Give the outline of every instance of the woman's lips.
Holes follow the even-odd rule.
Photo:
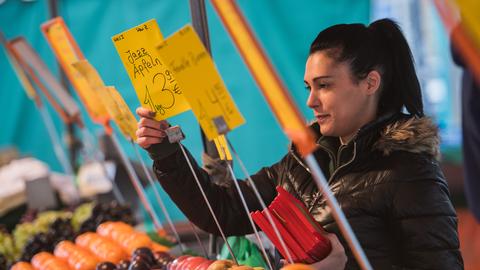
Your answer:
[[[325,122],[330,116],[331,115],[326,114],[324,115],[317,115],[315,116],[319,124],[321,124]]]

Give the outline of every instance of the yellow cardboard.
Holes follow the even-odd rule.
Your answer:
[[[223,135],[221,135],[219,136],[213,140],[215,144],[217,150],[219,154],[219,158],[222,160],[232,160],[231,152],[230,151],[227,144],[226,137]]]
[[[212,140],[220,135],[214,122],[214,118],[222,117],[230,131],[246,122],[238,110],[229,93],[211,58],[200,39],[191,26],[187,25],[160,44],[157,48],[161,58],[166,65],[170,68],[182,88],[187,99],[205,134],[209,140]]]
[[[48,27],[45,32],[47,39],[53,50],[64,71],[67,75],[72,84],[77,91],[92,119],[95,120],[100,119],[107,116],[107,112],[94,91],[86,80],[72,65],[83,58],[74,50],[78,48],[71,37],[69,39],[69,33],[62,21],[57,20]]]
[[[92,89],[94,89],[98,98],[106,109],[111,118],[119,128],[122,134],[128,139],[136,140],[136,136],[135,133],[137,125],[137,121],[131,112],[128,106],[115,88],[110,86],[106,87],[98,73],[92,65],[86,60],[82,60],[73,64],[73,66],[83,75],[90,85]]]
[[[233,0],[212,0],[211,2],[240,52],[243,58],[257,82],[270,107],[274,113],[282,128],[287,135],[296,145],[302,155],[306,155],[312,152],[316,147],[313,134],[306,126],[306,124],[299,110],[295,105],[286,88],[281,81],[275,70],[252,33],[250,28]]]
[[[163,40],[162,35],[156,21],[153,19],[112,37],[113,42],[134,87],[142,107],[155,111],[157,120],[165,119],[183,112],[190,108],[182,93],[183,91],[170,71],[164,63],[162,63],[155,47]]]
[[[475,43],[476,47],[480,50],[480,19],[478,15],[478,11],[480,10],[480,1],[464,0],[456,0],[456,2],[461,14],[461,20],[463,24],[467,27],[469,36],[472,38]]]
[[[110,96],[115,103],[120,113],[119,115],[115,117],[115,121],[122,132],[126,137],[131,139],[135,141],[137,139],[136,135],[137,125],[137,120],[120,94],[115,87],[107,86],[106,89],[109,92]]]

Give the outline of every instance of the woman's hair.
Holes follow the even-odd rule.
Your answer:
[[[367,27],[362,24],[341,24],[330,27],[320,32],[311,45],[310,54],[320,51],[326,52],[328,56],[339,62],[348,62],[355,81],[363,80],[372,70],[376,70],[381,74],[382,80],[377,114],[382,115],[386,113],[402,111],[403,107],[411,114],[419,117],[423,117],[423,106],[420,85],[416,75],[412,56],[409,46],[398,25],[390,19],[382,19],[372,23]]]

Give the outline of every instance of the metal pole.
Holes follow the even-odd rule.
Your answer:
[[[239,163],[241,169],[247,178],[253,191],[263,210],[264,210],[268,220],[271,224],[278,239],[283,249],[285,250],[287,257],[286,259],[290,262],[288,263],[294,263],[293,259],[287,246],[273,219],[269,209],[266,205],[261,196],[253,180],[250,176],[243,162],[240,158],[238,154],[229,140],[227,140],[228,143],[234,155]]]
[[[230,245],[227,240],[225,233],[224,233],[213,209],[204,191],[199,179],[187,154],[183,146],[179,141],[178,144],[184,156],[193,175],[197,185],[209,210],[220,233],[228,249],[231,256],[235,263],[236,264],[238,265],[238,262],[234,253]]]
[[[192,22],[193,27],[199,36],[207,51],[212,55],[211,50],[206,12],[205,4],[205,0],[189,0],[190,9]],[[220,158],[214,142],[208,141],[203,131],[200,129],[204,150],[206,154],[213,158]],[[217,254],[217,236],[210,233],[209,240],[210,243],[209,248],[210,254]],[[215,177],[212,177],[213,181],[216,181]]]
[[[67,123],[67,142],[69,150],[69,160],[72,168],[75,172],[77,168],[76,164],[78,149],[79,145],[75,135],[75,123]],[[58,1],[56,0],[48,0],[48,6],[50,18],[54,18],[59,16]],[[57,66],[59,70],[60,78],[62,86],[63,85],[67,92],[71,94],[68,85],[68,81],[65,74],[60,66],[59,62],[57,60]]]
[[[347,241],[349,246],[354,254],[362,269],[367,270],[371,270],[373,269],[370,263],[358,241],[355,235],[338,203],[338,202],[329,187],[327,181],[318,164],[313,154],[308,154],[305,159],[308,165],[311,170],[312,175],[318,187],[322,192],[325,197],[327,203],[330,208],[335,219],[343,235]]]
[[[140,199],[144,207],[151,217],[155,227],[158,230],[163,228],[151,204],[146,196],[145,192],[139,178],[134,169],[130,161],[122,149],[119,142],[114,133],[111,133],[110,136],[112,140],[113,144],[117,151],[123,163]]]
[[[133,140],[130,140],[136,154],[138,160],[141,164],[141,165],[154,192],[157,201],[170,227],[176,239],[180,246],[181,251],[184,252],[184,246],[176,229],[167,210],[158,190],[153,179],[153,177],[144,162]]]
[[[70,163],[68,161],[67,156],[64,150],[61,145],[59,136],[56,131],[51,117],[46,107],[42,104],[38,106],[42,119],[46,127],[56,155],[63,168],[64,172],[68,175],[73,176],[73,170]]]
[[[81,128],[81,132],[83,136],[84,145],[83,146],[85,158],[86,162],[90,160],[94,162],[98,162],[99,163],[104,174],[112,184],[112,190],[115,198],[121,205],[125,204],[125,200],[114,178],[114,176],[110,177],[106,168],[104,161],[105,161],[103,153],[97,148],[93,147],[93,135],[87,130],[85,126]]]

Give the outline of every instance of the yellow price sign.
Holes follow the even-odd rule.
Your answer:
[[[475,43],[477,50],[480,50],[480,18],[478,12],[480,9],[480,2],[471,0],[455,0],[456,3],[460,11],[461,15],[461,20],[463,24],[467,27],[469,36],[471,36]]]
[[[213,140],[217,150],[219,154],[219,158],[222,160],[232,160],[231,152],[230,151],[227,144],[226,137],[223,135],[221,135],[219,136]]]
[[[90,86],[83,76],[71,65],[80,60],[84,59],[84,57],[73,37],[61,17],[57,17],[47,22],[42,25],[42,31],[47,41],[53,50],[53,51],[63,70],[74,87],[93,121],[99,123],[104,124],[108,119],[108,115],[106,110],[100,101],[95,92]]]
[[[306,155],[312,152],[316,147],[313,134],[307,127],[304,120],[285,87],[256,39],[253,34],[245,19],[236,5],[233,0],[211,0],[212,4],[216,10],[226,28],[240,52],[260,88],[268,103],[287,136],[294,142],[302,155]]]
[[[137,94],[142,107],[147,108],[158,113],[155,118],[159,121],[189,110],[189,106],[183,95],[183,91],[180,87],[172,73],[161,61],[155,48],[163,39],[161,32],[155,20],[153,19],[112,37],[112,40],[121,59]]]
[[[105,86],[100,76],[94,67],[86,60],[82,60],[73,64],[73,67],[77,69],[80,74],[82,74],[95,92],[103,106],[105,107],[110,117],[117,125],[124,136],[128,139],[136,140],[135,132],[137,127],[137,122],[126,103],[116,89],[111,86]]]
[[[184,91],[185,97],[188,101],[204,132],[208,139],[212,140],[224,132],[219,132],[219,125],[225,124],[230,131],[246,122],[238,110],[214,64],[214,63],[197,34],[190,25],[187,25],[160,44],[157,48],[161,58],[170,69]]]
[[[136,140],[137,120],[120,94],[115,87],[111,86],[106,86],[102,92],[105,92],[111,100],[112,106],[113,120],[117,125],[124,136],[128,139]]]

